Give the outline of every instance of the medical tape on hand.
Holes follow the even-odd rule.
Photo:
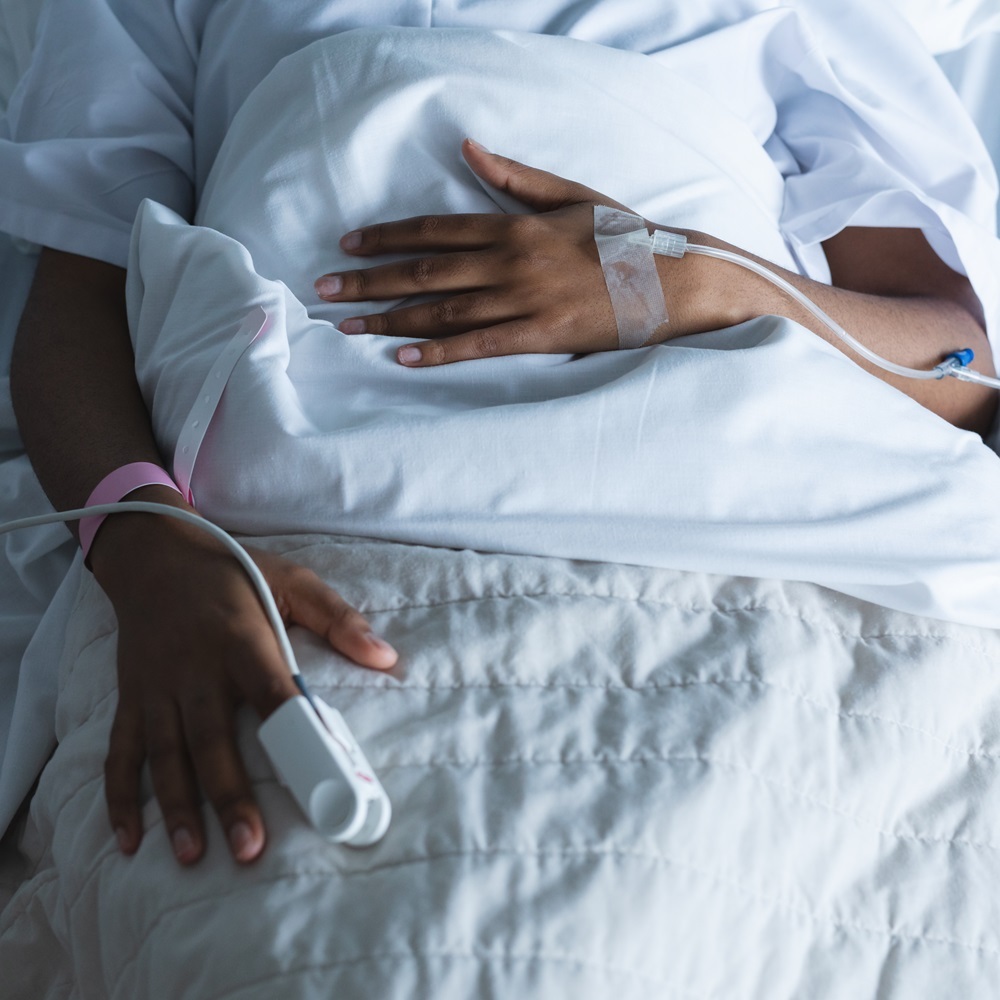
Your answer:
[[[653,255],[652,240],[641,217],[619,209],[598,205],[594,209],[594,237],[617,325],[619,350],[642,347],[660,325],[668,321],[667,310]]]

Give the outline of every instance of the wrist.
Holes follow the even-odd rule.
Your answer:
[[[681,258],[656,255],[655,262],[669,317],[666,339],[734,326],[774,310],[769,298],[770,286],[753,275],[726,262],[694,253],[687,253]],[[692,243],[740,252],[737,248],[699,231],[670,229],[683,235]]]
[[[93,575],[109,594],[117,587],[136,578],[138,568],[157,560],[151,549],[169,552],[179,540],[197,530],[174,519],[153,514],[125,512],[109,515],[101,525],[91,547],[88,562]],[[120,499],[125,500],[158,503],[197,513],[172,487],[159,484],[152,484],[135,489]]]

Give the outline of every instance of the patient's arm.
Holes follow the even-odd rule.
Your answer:
[[[112,601],[119,623],[118,650],[119,697],[106,767],[106,792],[111,823],[125,852],[137,850],[142,832],[138,785],[141,765],[148,759],[154,787],[178,860],[190,864],[203,854],[205,839],[198,784],[216,809],[235,856],[243,862],[253,860],[264,846],[264,828],[235,742],[234,705],[247,699],[263,717],[297,692],[252,586],[235,560],[204,532],[170,519],[140,514],[121,514],[105,520],[91,550],[92,570]],[[44,250],[15,343],[11,388],[23,440],[41,482],[56,508],[80,507],[104,474],[135,460],[162,463],[135,377],[124,303],[124,272],[118,268],[79,256]],[[309,627],[350,658],[368,667],[385,668],[395,663],[396,653],[373,638],[365,620],[311,573],[273,554],[254,553],[287,620]],[[129,497],[187,507],[169,487],[151,486],[134,491]]]
[[[344,249],[362,256],[393,252],[432,255],[343,274],[341,293],[319,292],[331,302],[395,298],[426,292],[446,293],[442,300],[342,322],[344,333],[364,332],[435,340],[399,348],[400,363],[423,366],[512,353],[597,351],[617,348],[617,329],[593,238],[593,204],[617,205],[593,190],[491,154],[467,142],[462,149],[471,167],[484,179],[539,211],[533,216],[483,215],[424,217],[360,229],[358,246],[342,240]],[[834,281],[832,287],[775,266],[770,267],[805,293],[880,356],[909,367],[931,369],[957,348],[973,348],[976,369],[993,375],[993,364],[979,303],[967,279],[951,270],[932,250],[919,230],[847,229],[824,244]],[[679,259],[656,257],[671,322],[656,331],[654,342],[726,326],[773,313],[795,319],[849,355],[861,365],[955,425],[985,434],[996,409],[996,391],[951,379],[920,381],[892,375],[863,361],[801,307],[766,280],[732,264],[691,254]],[[702,233],[686,232],[690,240],[749,254]]]

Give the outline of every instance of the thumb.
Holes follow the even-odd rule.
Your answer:
[[[510,195],[534,210],[541,212],[550,211],[582,202],[590,203],[615,204],[594,190],[551,173],[531,167],[509,158],[492,153],[480,144],[467,138],[462,143],[462,154],[472,170],[491,186]]]
[[[287,622],[302,626],[328,641],[333,648],[360,665],[381,670],[394,667],[399,654],[386,642],[374,634],[367,620],[314,572],[276,554],[247,547],[265,577]]]

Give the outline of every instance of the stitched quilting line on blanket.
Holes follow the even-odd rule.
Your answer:
[[[574,758],[562,756],[550,758],[531,756],[485,759],[465,759],[429,758],[423,761],[399,763],[382,763],[378,770],[383,773],[398,770],[438,767],[461,769],[476,767],[487,769],[520,766],[602,766],[618,764],[634,764],[638,765],[696,763],[703,764],[753,780],[771,790],[785,793],[794,800],[843,819],[860,830],[891,842],[929,846],[953,846],[993,852],[1000,851],[1000,842],[971,840],[960,837],[933,836],[887,829],[874,825],[863,815],[840,808],[834,803],[809,794],[792,785],[771,778],[735,760],[704,754],[653,754],[647,753],[630,756],[598,755]]]
[[[535,600],[545,597],[560,599],[582,598],[611,601],[633,605],[650,605],[659,609],[672,610],[691,615],[757,613],[774,614],[786,620],[796,621],[829,635],[870,643],[909,640],[931,641],[938,645],[949,644],[976,655],[991,663],[995,662],[1000,652],[1000,647],[992,651],[963,637],[950,634],[911,631],[853,632],[832,627],[827,621],[807,617],[784,608],[761,604],[750,604],[739,606],[697,605],[638,597],[551,590],[511,592],[458,598],[432,602],[417,602],[379,607],[370,606],[363,600],[355,599],[354,605],[364,615],[395,614],[405,611],[427,610],[465,604],[524,598]],[[76,653],[77,658],[94,643],[114,633],[114,628],[91,638]],[[69,665],[67,675],[72,674],[73,665]]]
[[[867,642],[917,639],[941,644],[948,643],[994,662],[1000,654],[1000,641],[993,651],[963,635],[946,632],[905,629],[866,632],[835,628],[827,618],[809,617],[791,608],[751,601],[743,604],[727,605],[715,602],[700,604],[632,594],[603,593],[582,589],[526,589],[490,592],[424,602],[412,601],[376,606],[366,602],[363,595],[355,595],[353,603],[362,614],[392,614],[410,610],[429,610],[463,604],[501,600],[553,598],[570,600],[580,598],[652,607],[694,615],[722,614],[729,615],[765,613],[798,622],[827,634]],[[280,550],[286,558],[322,550],[347,549],[352,545],[327,540]],[[365,539],[363,544],[381,546],[395,543]],[[110,632],[104,632],[99,636],[90,638],[78,653]],[[74,607],[74,612],[83,599],[82,589]]]
[[[571,758],[564,756],[558,758],[516,757],[473,760],[469,759],[432,758],[424,761],[395,762],[383,760],[376,761],[377,771],[384,772],[399,769],[435,766],[472,767],[508,766],[515,763],[538,764],[589,764],[666,762],[689,759],[679,755],[650,755],[630,757],[606,755],[596,755],[586,758]],[[874,720],[930,738],[942,750],[950,754],[990,763],[1000,762],[1000,755],[982,751],[973,751],[946,743],[934,734],[892,719],[871,714],[835,711],[830,713],[841,719]],[[883,830],[876,827],[872,831],[885,838],[931,844],[945,844],[987,850],[1000,850],[1000,845],[987,841],[975,841],[962,838],[935,838]],[[862,828],[864,824],[861,815],[839,810],[833,805],[808,796],[791,786],[776,782],[746,768],[744,773],[849,820]],[[797,692],[754,678],[734,679],[732,683],[755,683],[779,689],[796,699],[822,709],[827,708],[822,703],[800,696]],[[98,774],[78,785],[63,801],[56,818],[84,792],[103,777]],[[736,770],[737,765],[731,761],[700,754],[697,760]],[[686,684],[725,684],[724,680],[695,680]],[[100,699],[93,711],[114,694],[113,689]],[[571,685],[604,689],[606,685]],[[391,688],[385,690],[404,691],[408,688]],[[670,687],[675,685],[649,685],[649,687]],[[487,687],[499,687],[511,685],[490,685]]]
[[[623,691],[633,691],[639,694],[645,691],[664,691],[689,687],[740,685],[755,685],[785,694],[795,701],[847,721],[877,722],[904,732],[927,738],[947,753],[977,761],[1000,762],[1000,754],[981,749],[958,746],[932,731],[894,717],[873,712],[851,712],[811,697],[798,688],[793,688],[757,677],[699,677],[673,681],[651,681],[645,684],[615,684],[586,681],[564,681],[549,683],[542,681],[492,682],[437,684],[422,684],[415,682],[393,687],[377,684],[339,684],[328,689],[334,692],[344,690],[355,691],[372,690],[384,693],[429,695],[438,691],[486,690],[497,691],[512,689]],[[80,721],[80,725],[86,724],[118,689],[113,688],[95,702],[89,714]],[[378,769],[402,766],[381,762]],[[73,800],[75,792],[65,801],[64,806]]]
[[[284,980],[288,977],[311,972],[324,971],[348,966],[388,960],[412,962],[416,959],[435,959],[472,961],[478,964],[546,963],[568,965],[584,969],[606,972],[647,985],[655,987],[657,1000],[669,1000],[662,990],[670,990],[670,995],[688,1000],[709,1000],[716,995],[692,991],[678,984],[664,983],[662,979],[642,975],[631,968],[604,963],[588,962],[569,954],[543,950],[525,953],[509,952],[504,953],[449,950],[436,948],[416,951],[375,952],[338,961],[305,964],[288,968],[272,975],[246,982],[237,987],[213,995],[204,1000],[224,1000],[275,981]]]
[[[652,764],[695,763],[704,764],[748,778],[775,792],[785,793],[789,798],[846,821],[860,830],[891,842],[927,846],[947,846],[994,852],[1000,850],[1000,843],[985,840],[980,841],[962,837],[933,836],[882,828],[860,813],[851,812],[790,785],[771,778],[737,761],[705,754],[648,754],[644,756],[618,757],[612,755],[572,758],[567,757],[551,758],[533,757],[474,760],[476,761],[439,759],[409,763],[381,763],[378,769],[384,773],[425,767],[486,768],[524,765],[539,766],[603,766],[622,764],[642,766]],[[117,856],[117,850],[111,847],[94,857],[94,865],[69,904],[71,910],[92,881],[98,874],[100,866]],[[96,776],[82,783],[65,801],[62,808],[67,806],[84,790],[101,780],[101,776]],[[276,779],[256,779],[254,785],[277,785]],[[147,831],[162,825],[162,819],[156,819],[146,827]]]
[[[989,841],[975,841],[958,837],[936,837],[885,830],[871,823],[858,814],[841,809],[791,786],[769,778],[738,762],[705,755],[667,754],[648,759],[634,758],[582,758],[578,760],[527,758],[517,763],[562,766],[568,764],[605,766],[610,763],[637,764],[687,762],[706,764],[754,779],[771,790],[787,793],[794,799],[847,821],[859,829],[891,842],[914,844],[930,847],[944,845],[975,850],[998,851],[1000,845]],[[612,856],[627,858],[641,858],[698,870],[696,866],[662,854],[596,847],[585,850],[550,850],[541,852],[519,849],[487,849],[479,848],[407,858],[371,866],[358,872],[335,872],[340,877],[368,873],[405,864],[462,854],[499,853],[533,855],[540,854]],[[109,846],[95,856],[93,865],[74,896],[67,904],[70,911],[74,910],[94,879],[98,877],[103,866],[118,857],[118,851],[109,841]],[[77,788],[64,807],[86,786],[101,780],[98,775]],[[146,831],[162,826],[161,817],[147,826]],[[254,785],[277,784],[275,779],[258,780]],[[394,766],[400,768],[425,766],[426,762]],[[449,761],[433,762],[435,766],[449,766]],[[381,770],[388,772],[394,765],[383,765]],[[485,763],[476,761],[474,766],[489,766]],[[510,766],[511,761],[503,761],[500,766]],[[464,761],[453,766],[468,766]]]
[[[724,877],[707,868],[664,856],[639,852],[605,851],[604,855],[635,859],[678,868],[707,879],[717,885],[734,891],[756,902],[767,902],[778,912],[787,912],[821,926],[894,943],[919,944],[957,948],[978,954],[1000,957],[1000,949],[979,943],[931,934],[908,934],[897,930],[870,926],[861,922],[820,916],[813,910],[791,903],[786,896],[768,895],[735,879]],[[301,870],[272,878],[263,879],[251,886],[234,888],[221,894],[217,891],[162,909],[150,924],[147,936],[126,960],[112,992],[116,991],[162,921],[193,906],[200,906],[207,902],[215,903],[256,892],[263,887],[306,878],[343,879],[352,875],[370,875],[379,869],[478,856],[508,856],[563,859],[573,857],[601,856],[602,852],[571,850],[471,849],[410,858],[385,865],[352,872],[342,872],[335,869]]]
[[[511,600],[519,598],[536,599],[547,597],[568,599],[583,598],[675,610],[689,614],[714,614],[769,613],[810,626],[831,635],[873,642],[896,639],[916,639],[941,643],[948,642],[969,650],[994,661],[1000,653],[1000,645],[992,650],[950,631],[946,632],[907,630],[853,631],[832,627],[829,619],[809,617],[790,608],[753,601],[736,605],[726,605],[714,602],[699,604],[631,594],[601,593],[590,590],[549,588],[537,590],[496,591],[423,602],[412,601],[378,606],[366,602],[363,595],[354,595],[353,604],[364,614],[390,614],[408,610],[426,610],[482,601]],[[351,546],[335,542],[318,542],[296,548],[279,550],[287,558],[314,552],[318,549],[343,549]],[[396,544],[389,542],[371,541],[365,538],[364,544]],[[449,583],[462,583],[460,579],[452,578]],[[948,625],[942,621],[942,627],[948,629]],[[998,636],[1000,641],[1000,633],[989,632]]]
[[[1000,655],[1000,647],[991,651],[982,645],[953,634],[899,630],[871,632],[843,630],[833,627],[824,619],[811,618],[787,609],[763,604],[751,604],[736,606],[687,604],[626,595],[622,596],[568,591],[539,590],[483,595],[434,601],[402,603],[375,607],[356,597],[353,604],[364,615],[395,614],[407,611],[431,610],[464,604],[523,599],[570,599],[581,598],[634,605],[647,605],[663,610],[674,610],[684,614],[699,615],[719,614],[729,615],[766,613],[775,615],[790,621],[796,621],[829,635],[865,642],[877,642],[914,639],[941,644],[948,643],[993,661]]]
[[[415,681],[399,685],[384,684],[381,678],[371,683],[337,683],[324,689],[335,697],[337,692],[371,690],[380,693],[421,693],[427,696],[440,691],[476,690],[502,691],[510,689],[625,691],[639,693],[705,686],[758,685],[787,695],[795,701],[822,710],[843,720],[861,720],[879,722],[904,732],[926,737],[948,752],[963,757],[993,761],[1000,760],[1000,754],[978,748],[971,748],[955,745],[934,731],[922,728],[899,718],[875,713],[857,712],[836,708],[833,702],[824,702],[797,689],[758,677],[735,677],[688,678],[667,682],[652,681],[641,684],[577,681],[510,681],[423,683]]]
[[[707,615],[772,614],[788,621],[795,621],[829,635],[865,642],[915,639],[942,644],[946,642],[964,648],[985,658],[996,658],[1000,649],[990,651],[983,646],[952,634],[911,631],[854,632],[835,628],[827,620],[808,617],[784,608],[760,604],[750,604],[738,606],[686,604],[640,597],[542,590],[537,592],[523,592],[451,599],[445,600],[374,607],[358,600],[357,607],[364,614],[391,614],[414,610],[432,610],[456,605],[520,599],[573,599],[580,598],[641,606],[648,605],[661,610],[672,610],[691,615]]]

